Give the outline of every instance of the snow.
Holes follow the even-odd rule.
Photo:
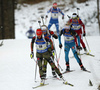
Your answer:
[[[51,7],[52,2],[48,2],[50,1],[46,2],[43,2],[38,4],[32,5],[22,4],[24,5],[17,5],[18,9],[15,10],[15,34],[16,39],[10,39],[0,40],[0,42],[3,41],[3,46],[0,47],[0,90],[33,90],[32,87],[39,85],[40,81],[39,73],[37,67],[37,72],[36,81],[38,82],[34,82],[35,80],[35,72],[36,64],[34,60],[30,58],[31,49],[30,48],[31,39],[27,39],[27,38],[25,35],[26,31],[28,30],[31,25],[35,31],[39,26],[38,22],[36,21],[40,20],[40,16],[43,15],[45,15],[46,11]],[[54,80],[50,77],[52,77],[51,69],[50,65],[48,65],[47,72],[47,78],[48,78],[45,82],[50,84],[47,86],[37,88],[37,90],[51,90],[49,89],[56,90],[62,90],[60,89],[67,90],[97,90],[98,85],[100,85],[100,39],[98,26],[96,16],[97,12],[96,11],[97,6],[96,5],[96,0],[89,0],[89,1],[85,3],[77,4],[75,1],[74,5],[80,8],[79,14],[84,23],[85,23],[85,19],[89,19],[89,17],[92,18],[88,23],[87,21],[86,28],[86,34],[87,34],[86,38],[88,42],[91,51],[90,53],[96,56],[94,57],[93,57],[86,55],[81,55],[82,62],[86,69],[91,71],[91,73],[85,72],[81,70],[78,64],[75,59],[76,58],[70,58],[70,64],[71,70],[76,70],[74,71],[63,75],[66,80],[74,85],[74,87],[68,86],[69,85],[64,85],[62,80]],[[77,8],[71,8],[74,6],[70,5],[69,4],[68,0],[63,0],[63,2],[60,0],[59,0],[58,4],[63,4],[65,3],[64,9],[62,10],[65,14],[65,17],[64,22],[61,18],[61,14],[59,17],[60,25],[60,29],[62,28],[68,19],[67,15],[69,15],[71,16],[73,12],[77,12],[76,9]],[[65,63],[65,57],[64,50],[62,47],[60,61],[59,63],[63,70],[63,71],[60,70],[62,73],[66,68]],[[57,54],[58,56],[60,51],[58,44],[58,40],[54,40]],[[91,80],[93,84],[93,86],[89,86],[89,80]],[[48,25],[50,16],[50,14],[49,13],[49,17],[47,20],[46,25]],[[70,51],[69,57],[73,56],[72,52]],[[53,25],[51,29],[55,31],[55,27]],[[64,43],[63,38],[62,36],[62,44]],[[83,38],[86,45],[87,45],[85,39]],[[85,6],[85,4],[89,4],[89,6]],[[39,10],[42,6],[43,10]],[[85,52],[82,49],[81,53]],[[36,57],[34,57],[35,59],[36,61]],[[65,11],[68,10],[69,8],[69,11]],[[92,19],[93,14],[94,16]],[[55,63],[56,65],[56,60]]]
[[[39,85],[40,81],[38,69],[37,70],[37,74],[36,78],[37,82],[33,82],[35,81],[35,66],[36,64],[34,60],[30,58],[30,51],[31,53],[30,46],[31,40],[29,39],[16,39],[18,40],[12,39],[8,39],[10,40],[3,40],[4,44],[1,48],[0,46],[0,90],[33,90],[32,87],[38,85]],[[52,77],[51,68],[49,64],[48,63],[47,73],[47,77],[48,79],[44,82],[49,83],[49,85],[42,87],[36,89],[39,90],[51,90],[49,89],[55,90],[55,89],[59,90],[63,89],[64,90],[97,90],[97,88],[100,83],[100,45],[100,36],[90,36],[86,37],[87,40],[88,41],[91,52],[91,54],[93,54],[96,56],[94,57],[93,57],[85,55],[81,55],[82,62],[86,69],[91,71],[91,73],[85,72],[81,70],[78,64],[75,59],[76,58],[70,58],[70,66],[72,70],[76,70],[74,71],[63,75],[66,80],[71,83],[74,84],[74,87],[68,86],[69,85],[64,85],[62,80],[54,80],[50,77]],[[63,70],[62,72],[66,69],[64,55],[64,51],[62,48],[61,53],[60,61],[59,63]],[[60,50],[58,46],[58,40],[55,40],[56,50],[58,56],[59,54],[59,52]],[[89,80],[91,80],[93,84],[93,86],[89,86]],[[69,57],[74,55],[72,53],[70,50],[70,54]],[[82,54],[85,51],[81,51]],[[63,37],[62,39],[62,44],[63,42]],[[35,58],[36,60],[36,57]],[[55,62],[56,64],[56,61]]]
[[[74,5],[69,4],[69,1],[71,0],[58,0],[58,2],[57,2],[59,7],[65,15],[65,19],[63,20],[62,21],[62,16],[63,15],[59,14],[59,25],[60,31],[64,26],[64,24],[70,19],[67,16],[67,15],[72,16],[73,13],[77,13],[77,9],[75,8],[80,8],[80,10],[78,10],[79,15],[86,27],[86,35],[89,36],[95,36],[99,35],[99,32],[98,21],[96,17],[97,15],[97,1],[95,0],[90,0],[85,3],[77,4],[79,3],[74,2]],[[53,1],[46,1],[48,2],[44,2],[33,5],[24,4],[22,5],[18,4],[17,7],[17,9],[15,11],[15,35],[16,39],[26,39],[25,34],[25,33],[29,28],[31,25],[33,28],[33,30],[35,30],[40,27],[38,23],[39,20],[43,21],[41,19],[41,15],[45,16],[47,11],[52,7],[52,5]],[[48,19],[47,19],[45,24],[48,26],[49,21],[50,17],[51,14],[48,14]],[[56,29],[54,25],[51,28],[51,30],[56,31]],[[44,21],[45,23],[45,20]]]

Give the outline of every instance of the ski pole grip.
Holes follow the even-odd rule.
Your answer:
[[[41,18],[44,18],[44,16],[41,16]]]
[[[41,23],[41,21],[38,21],[38,23]]]

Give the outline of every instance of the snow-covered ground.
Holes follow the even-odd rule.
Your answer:
[[[32,5],[28,5],[24,4],[23,6],[18,5],[19,11],[17,8],[15,11],[15,20],[16,20],[15,24],[15,29],[16,39],[13,39],[3,40],[3,46],[0,47],[0,90],[33,90],[32,87],[38,85],[39,85],[40,81],[38,69],[36,79],[38,82],[34,82],[35,78],[35,68],[36,64],[33,59],[30,58],[31,49],[30,48],[30,44],[31,40],[26,38],[25,34],[31,25],[35,31],[39,27],[38,20],[40,20],[40,18],[39,18],[41,15],[45,15],[46,11],[52,6],[52,2],[43,2],[38,4]],[[69,85],[64,85],[62,80],[53,80],[52,77],[51,68],[48,64],[47,76],[48,80],[47,78],[46,83],[50,83],[48,84],[50,85],[42,87],[36,89],[39,90],[51,90],[49,89],[55,90],[55,89],[59,90],[63,89],[64,90],[97,90],[98,85],[100,85],[100,37],[98,32],[99,32],[97,23],[97,19],[95,18],[97,13],[96,12],[96,8],[97,8],[96,4],[96,0],[91,0],[88,2],[80,4],[74,3],[74,6],[79,7],[80,9],[79,14],[84,23],[86,23],[85,18],[86,20],[90,20],[86,25],[86,31],[87,35],[86,38],[88,42],[91,52],[91,54],[95,55],[95,57],[93,57],[85,55],[81,55],[82,62],[86,69],[91,71],[91,73],[86,72],[82,71],[81,70],[75,59],[76,58],[70,58],[70,66],[72,70],[76,70],[74,72],[68,73],[63,75],[66,80],[70,83],[74,84],[74,87],[68,86]],[[64,0],[59,0],[58,4],[60,4],[61,5],[65,3],[65,5],[64,7],[60,7],[65,14],[65,17],[64,22],[61,18],[61,14],[59,18],[60,24],[60,30],[64,25],[65,23],[68,19],[67,15],[72,15],[72,13],[77,12],[76,8],[72,8],[73,6],[71,5],[69,5],[68,1]],[[64,49],[62,49],[61,52],[60,62],[59,63],[63,70],[62,72],[66,69],[64,56]],[[60,50],[58,46],[58,40],[55,40],[56,50],[58,56],[60,51]],[[89,86],[89,80],[91,80],[93,84],[93,86]],[[49,17],[47,20],[46,25],[48,25],[50,15],[49,13]],[[72,52],[70,51],[69,57],[73,56]],[[51,29],[55,31],[55,27],[53,26]],[[89,4],[89,6],[86,6],[86,4]],[[85,51],[81,51],[82,54]],[[92,18],[93,14],[95,16]],[[63,37],[62,39],[62,44],[63,42]],[[89,19],[89,17],[91,18],[93,19]],[[85,38],[84,41],[86,43]],[[2,41],[1,39],[0,42]],[[68,10],[69,8],[69,12]]]
[[[11,40],[4,40],[4,45],[0,47],[0,90],[33,90],[32,87],[38,85],[39,85],[40,81],[38,69],[37,68],[37,73],[36,80],[39,82],[34,82],[35,76],[35,66],[36,64],[33,59],[30,58],[30,52],[31,52],[30,48],[30,44],[31,40],[27,39],[16,39],[18,40],[13,39]],[[76,70],[73,72],[71,72],[63,75],[66,80],[71,83],[74,84],[74,87],[68,86],[69,85],[64,85],[62,80],[54,80],[51,78],[49,77],[52,77],[51,68],[48,63],[47,78],[48,78],[45,82],[50,84],[47,86],[37,88],[37,90],[75,90],[97,90],[97,88],[100,83],[100,36],[90,36],[86,37],[89,44],[91,50],[91,54],[93,54],[96,56],[94,57],[83,55],[81,57],[82,61],[86,69],[91,71],[91,73],[86,72],[82,71],[81,70],[75,59],[76,58],[70,58],[70,66],[72,70]],[[62,72],[66,69],[64,55],[64,51],[62,48],[61,53],[60,61],[59,63],[62,68],[63,68],[63,71],[60,72]],[[58,40],[55,40],[56,46],[57,55],[59,55],[59,52],[60,50],[58,46]],[[89,80],[91,80],[93,84],[93,86],[89,86]],[[73,56],[71,50],[70,52],[70,56]],[[62,39],[62,44],[63,42],[63,37]],[[83,52],[82,50],[81,53]]]
[[[86,27],[86,35],[88,36],[99,35],[99,32],[97,20],[96,15],[97,17],[97,5],[96,0],[89,0],[88,2],[79,4],[75,2],[74,5],[69,4],[69,1],[71,0],[57,0],[58,6],[64,13],[65,14],[65,18],[63,21],[62,18],[61,14],[59,14],[59,27],[61,30],[64,26],[64,25],[69,18],[68,19],[67,15],[72,16],[73,13],[77,13],[77,9],[75,8],[80,8],[80,10],[78,10],[79,15],[82,20],[84,23]],[[15,34],[16,39],[26,39],[25,33],[29,28],[31,25],[35,31],[38,27],[39,28],[38,20],[42,20],[40,19],[41,15],[44,15],[44,17],[46,13],[52,6],[53,1],[47,2],[43,2],[38,4],[32,5],[26,5],[28,4],[19,5],[18,3],[17,8],[15,11]],[[49,18],[47,19],[45,24],[48,26],[49,21],[50,17],[50,13],[49,15]],[[54,24],[51,28],[51,30],[56,31]]]

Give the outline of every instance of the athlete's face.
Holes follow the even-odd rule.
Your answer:
[[[46,30],[42,30],[42,33],[45,34],[46,34]]]
[[[73,18],[71,19],[75,22],[77,22],[78,19],[77,18]]]
[[[65,29],[66,32],[69,32],[69,29]]]
[[[36,36],[40,39],[42,36],[43,35],[38,35]]]
[[[57,5],[53,5],[53,8],[56,9],[57,7]]]

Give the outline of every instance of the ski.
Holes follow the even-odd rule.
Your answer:
[[[43,85],[39,85],[31,88],[35,89],[41,87],[48,85],[50,84],[44,84]]]
[[[71,71],[66,71],[61,74],[63,74],[75,71],[76,70],[69,70]]]
[[[85,72],[91,73],[91,71],[86,70]]]
[[[63,84],[68,85],[73,87],[74,85],[70,83],[66,82],[64,83],[63,81]]]
[[[82,70],[89,73],[91,73],[91,71],[87,70]]]
[[[85,53],[83,54],[95,57],[95,55],[89,53]]]
[[[95,55],[88,53],[84,53],[80,54],[77,55],[86,55],[90,56],[95,57]],[[74,58],[74,56],[69,57],[72,58]]]

